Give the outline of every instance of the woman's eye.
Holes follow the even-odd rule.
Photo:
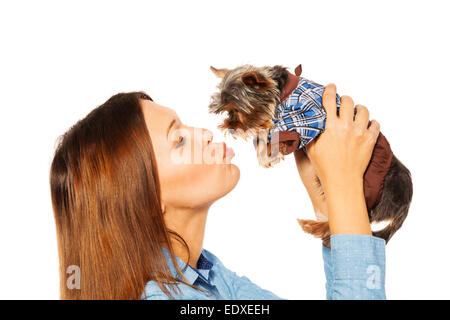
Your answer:
[[[176,147],[177,148],[182,146],[183,144],[184,146],[185,141],[184,137],[181,136],[178,141],[178,143]]]

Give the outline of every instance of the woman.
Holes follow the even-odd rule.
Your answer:
[[[226,268],[216,256],[202,248],[206,218],[211,205],[232,190],[239,180],[239,168],[230,162],[233,152],[222,143],[214,143],[212,133],[208,130],[189,127],[182,123],[174,111],[153,102],[150,97],[141,92],[114,95],[107,102],[95,109],[63,135],[55,152],[50,174],[52,202],[57,229],[62,299],[281,299],[274,294],[255,285],[246,277],[240,277]],[[365,107],[357,105],[357,115],[353,121],[353,102],[350,97],[342,96],[340,114],[336,116],[335,85],[329,85],[324,92],[323,103],[328,115],[326,129],[320,138],[308,145],[307,155],[298,151],[295,156],[298,169],[317,214],[328,215],[331,233],[331,250],[323,246],[328,299],[385,299],[384,285],[385,241],[372,235],[363,193],[363,175],[369,161],[379,130],[379,124],[375,121],[369,122],[369,113]],[[79,267],[81,279],[79,286],[70,286],[68,278],[74,266]],[[320,179],[322,188],[315,183],[316,174]]]

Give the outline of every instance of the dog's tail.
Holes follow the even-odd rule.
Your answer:
[[[410,171],[394,156],[393,156],[390,168],[385,178],[382,195],[379,203],[371,210],[370,214],[372,222],[378,222],[390,220],[390,224],[381,230],[373,232],[373,236],[383,238],[387,243],[393,235],[402,225],[407,216],[412,198],[413,192],[413,186]]]

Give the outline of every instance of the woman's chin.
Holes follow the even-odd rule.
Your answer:
[[[220,174],[221,178],[219,178],[223,181],[222,185],[224,189],[223,192],[222,196],[230,192],[237,184],[240,178],[240,170],[238,166],[232,163],[227,163],[229,164],[221,165],[221,169],[222,173]]]
[[[236,185],[239,180],[240,176],[240,170],[238,166],[234,164],[230,163],[230,170],[232,171],[232,175],[233,175],[236,177],[236,181],[234,185]]]
[[[238,166],[234,164],[230,164],[228,165],[227,166],[228,175],[227,179],[229,183],[229,190],[227,193],[231,191],[237,184],[240,178],[240,170]]]
[[[208,180],[201,184],[203,186],[203,190],[200,197],[201,198],[199,202],[202,204],[207,203],[211,204],[227,195],[229,193],[234,189],[238,182],[240,177],[240,171],[238,167],[234,164],[229,163],[224,165],[222,164],[216,167],[220,171],[216,171],[217,175],[213,174],[209,175]]]

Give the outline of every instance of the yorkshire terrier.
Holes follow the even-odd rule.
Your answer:
[[[259,164],[264,167],[272,167],[288,154],[300,148],[306,153],[306,144],[318,136],[325,128],[326,113],[322,105],[323,86],[300,76],[302,71],[301,64],[295,70],[295,75],[281,65],[258,67],[246,64],[233,69],[217,69],[211,66],[211,70],[222,80],[218,86],[219,92],[212,94],[209,113],[220,114],[226,113],[226,117],[219,128],[227,133],[244,138],[253,138]],[[384,239],[387,243],[393,235],[402,225],[408,213],[413,193],[413,188],[410,171],[394,156],[384,135],[380,133],[373,151],[372,157],[364,175],[364,193],[370,222],[390,222],[383,230],[371,231],[373,235]],[[297,219],[304,231],[322,239],[324,245],[330,248],[330,232],[328,221],[303,220]],[[337,111],[339,115],[340,97],[336,95]],[[321,184],[317,176],[316,181]]]

